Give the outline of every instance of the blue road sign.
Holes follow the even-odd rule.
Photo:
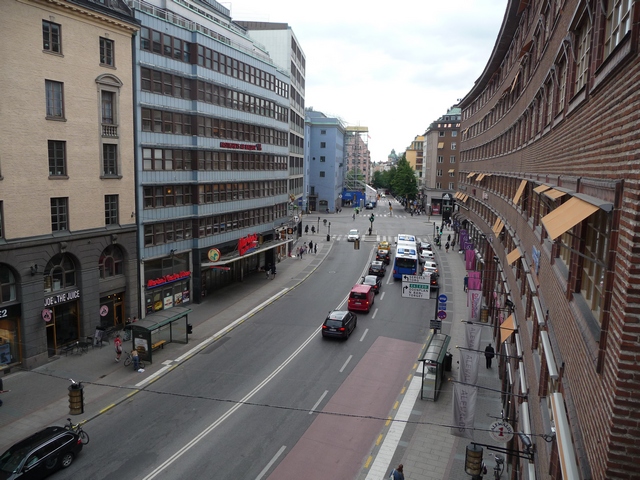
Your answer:
[[[447,296],[443,294],[440,294],[438,298],[439,302],[444,303],[448,300]]]

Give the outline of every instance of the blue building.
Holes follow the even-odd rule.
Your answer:
[[[250,38],[246,30],[231,19],[229,10],[214,0],[168,2],[135,0],[135,15],[142,25],[135,49],[134,71],[137,78],[135,104],[137,119],[137,223],[139,231],[141,310],[144,315],[199,299],[286,255],[287,229],[291,224],[288,159],[290,74],[277,66],[263,46]]]
[[[336,118],[330,118],[322,113],[309,109],[305,109],[305,165],[307,166],[305,174],[305,193],[303,199],[303,210],[310,212],[335,212],[336,208],[340,208],[344,181],[344,141],[345,129],[343,124]]]

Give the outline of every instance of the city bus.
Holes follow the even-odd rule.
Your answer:
[[[419,274],[419,259],[416,245],[409,242],[398,242],[396,249],[393,267],[393,279],[401,279],[403,275],[415,275]]]

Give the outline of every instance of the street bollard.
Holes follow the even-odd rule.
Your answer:
[[[76,415],[84,413],[84,408],[83,387],[81,384],[75,383],[68,387],[69,403],[69,413],[72,415]]]

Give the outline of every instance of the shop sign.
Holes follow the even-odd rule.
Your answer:
[[[44,306],[46,307],[64,303],[76,300],[79,300],[80,296],[80,290],[74,290],[76,291],[66,292],[44,298]]]
[[[44,321],[48,323],[49,322],[52,320],[52,310],[46,308],[42,310],[42,317]]]
[[[190,271],[183,271],[178,273],[165,275],[165,276],[155,279],[147,280],[147,289],[154,288],[160,286],[178,281],[183,279],[188,278],[192,275]]]
[[[221,148],[225,148],[232,149],[241,150],[262,151],[262,144],[243,144],[228,142],[221,142],[220,145]]]
[[[0,308],[0,319],[18,317],[20,316],[21,309],[21,305],[19,304],[14,304],[16,305],[12,305],[2,308]]]
[[[213,248],[208,251],[207,256],[210,262],[216,262],[220,260],[221,256],[221,252],[217,248]]]
[[[258,234],[253,234],[239,239],[238,244],[238,251],[241,256],[252,251],[256,249],[258,245]]]
[[[106,317],[109,311],[109,307],[106,305],[102,305],[99,312],[101,317]]]

